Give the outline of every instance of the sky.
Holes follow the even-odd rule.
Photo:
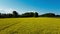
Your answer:
[[[18,12],[20,14],[27,12],[38,12],[40,14],[48,13],[52,13],[59,14],[60,16],[60,0],[0,0],[0,13],[12,13],[13,10],[14,12],[14,10]]]

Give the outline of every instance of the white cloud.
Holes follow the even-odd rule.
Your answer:
[[[29,12],[37,12],[35,11],[26,11]]]
[[[13,13],[11,12],[15,10],[16,9],[9,8],[11,9],[0,9],[0,13]],[[18,10],[16,10],[16,11],[17,11]]]
[[[0,13],[11,13],[15,10],[16,11],[20,14],[27,12],[36,12],[38,11],[31,10],[27,10],[15,9],[10,8],[8,9],[0,9]]]

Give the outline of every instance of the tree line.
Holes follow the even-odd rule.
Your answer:
[[[25,17],[60,17],[60,15],[56,15],[53,13],[47,13],[40,15],[36,12],[27,12],[20,15],[20,13],[19,15],[17,11],[13,11],[11,15],[11,13],[5,14],[0,13],[0,18],[17,18],[22,17],[20,18]]]

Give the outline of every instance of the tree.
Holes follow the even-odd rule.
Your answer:
[[[18,17],[18,13],[15,11],[13,11],[13,17]]]
[[[1,12],[0,14],[0,19],[1,17]]]
[[[7,18],[7,14],[1,14],[2,19],[3,18]]]
[[[33,17],[34,15],[34,13],[32,12],[27,12],[21,15],[24,17]]]
[[[60,17],[60,15],[55,15],[55,17]]]
[[[38,17],[38,13],[36,11],[34,14],[34,17]]]
[[[47,13],[39,16],[43,17],[55,17],[55,14],[53,13]]]
[[[13,15],[11,14],[7,14],[8,19],[9,18],[13,17]]]

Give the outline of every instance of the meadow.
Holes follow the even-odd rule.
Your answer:
[[[1,17],[0,22],[0,34],[60,34],[60,18],[4,18],[2,19]]]

